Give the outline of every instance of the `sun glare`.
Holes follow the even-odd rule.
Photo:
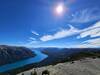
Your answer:
[[[56,14],[60,15],[63,14],[64,10],[64,5],[62,4],[58,4],[56,7],[55,12],[56,10]]]

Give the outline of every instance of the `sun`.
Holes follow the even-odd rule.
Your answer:
[[[64,5],[62,4],[58,4],[55,8],[56,15],[57,14],[59,15],[63,14],[64,10]]]

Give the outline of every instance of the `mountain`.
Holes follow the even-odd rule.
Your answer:
[[[54,65],[58,63],[69,61],[73,60],[77,60],[85,57],[100,57],[100,48],[44,48],[40,50],[45,54],[48,55],[48,58],[45,59],[37,64],[36,67],[37,67],[38,64],[39,67],[49,65]]]
[[[36,56],[34,55],[36,54],[29,49],[24,47],[22,47],[10,46],[4,45],[0,45],[0,67],[2,65],[11,63],[22,60],[32,57]]]

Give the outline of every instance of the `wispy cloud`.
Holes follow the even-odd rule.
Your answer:
[[[28,47],[32,47],[40,42],[36,39],[38,38],[30,37],[29,37],[24,44],[23,42],[22,45]],[[33,31],[31,31],[32,33],[33,34],[38,36],[39,34],[37,32]]]
[[[25,44],[30,45],[38,43],[37,39],[33,37],[29,37],[28,42]]]
[[[85,44],[80,44],[72,46],[75,48],[100,48],[100,46],[94,45],[92,45],[87,43]]]
[[[76,12],[72,14],[71,15],[71,19],[67,21],[70,21],[68,22],[79,23],[84,23],[93,21],[100,20],[100,15],[99,17],[100,13],[100,9],[98,8],[86,8],[88,9],[84,9]]]
[[[94,46],[99,46],[100,48],[100,38],[94,38],[96,39],[91,39],[89,40],[83,42],[86,43],[87,43]]]
[[[100,21],[98,22],[92,26],[84,29],[82,30],[81,31],[79,36],[77,37],[78,39],[83,38],[88,36],[92,37],[96,37],[100,36]]]
[[[52,35],[45,35],[40,38],[41,41],[50,41],[51,40],[64,38],[70,36],[77,34],[79,34],[79,36],[77,36],[77,39],[83,38],[88,36],[93,37],[95,37],[100,36],[100,22],[97,22],[97,23],[90,27],[80,30],[76,28],[71,25],[69,25],[70,27],[70,29],[63,29],[57,32]]]
[[[87,28],[83,29],[78,29],[72,26],[73,25],[69,25],[70,27],[70,29],[63,29],[57,32],[52,35],[45,35],[41,37],[40,38],[41,41],[48,41],[57,39],[61,39],[67,37],[72,36],[76,34],[79,36],[75,37],[77,40],[80,39],[84,38],[88,36],[90,36],[90,39],[86,40],[87,41],[82,41],[82,43],[81,44],[76,46],[77,47],[100,47],[100,21],[91,26]],[[94,38],[96,39],[93,39]]]
[[[28,45],[32,44],[30,45],[35,44],[38,42],[44,42],[53,40],[60,39],[67,37],[72,36],[77,34],[79,36],[75,37],[77,40],[84,38],[88,36],[90,36],[90,38],[99,37],[100,35],[100,21],[91,26],[83,29],[78,29],[74,27],[71,25],[68,26],[71,28],[67,29],[61,28],[60,30],[55,33],[50,35],[51,34],[48,34],[44,35],[39,38],[39,41],[36,41],[38,40],[32,37],[28,38],[32,41],[30,41],[27,43]],[[67,21],[70,21],[68,22],[79,23],[85,23],[95,21],[100,20],[100,16],[98,15],[100,15],[100,11],[99,8],[94,8],[90,9],[91,8],[83,10],[78,11],[73,14],[71,14],[71,19]],[[100,41],[100,40],[97,40],[99,38],[94,39],[89,39],[85,41],[81,42],[83,43],[77,46],[84,47],[92,47],[90,46],[95,47],[100,46],[100,43],[97,41]],[[36,31],[32,31],[32,35],[33,34],[38,36],[39,35]]]
[[[82,42],[82,44],[76,46],[78,47],[82,47],[80,48],[87,47],[100,47],[100,21],[98,22],[92,26],[81,31],[80,35],[77,37],[79,39],[84,38],[88,36],[89,36],[91,37],[87,40]]]
[[[74,46],[74,47],[81,48],[100,48],[100,38],[96,38],[94,39],[90,39],[85,41],[80,44]]]
[[[29,37],[29,40],[35,41],[36,39],[37,38]]]
[[[38,44],[39,44],[39,41],[35,39],[36,40],[32,39],[29,39],[25,42],[20,44],[23,46],[29,47],[33,47]]]
[[[31,30],[32,34],[36,35],[40,35],[36,32],[34,31],[32,31]]]
[[[78,33],[78,29],[74,28],[73,26],[69,25],[70,27],[69,31],[68,29],[63,29],[59,31],[52,35],[45,35],[40,38],[41,41],[47,41],[51,40],[58,39],[70,36],[75,34]]]

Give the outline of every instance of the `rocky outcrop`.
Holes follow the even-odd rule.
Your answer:
[[[45,75],[50,75],[48,74],[53,75],[99,75],[100,73],[100,59],[98,58],[94,59],[90,58],[86,58],[84,59],[79,60],[72,62],[74,63],[70,62],[60,63],[56,65],[53,66],[53,65],[43,67],[39,68],[36,68],[37,75],[43,75],[41,74],[45,71],[48,71],[50,73]],[[33,69],[23,72],[19,74],[16,75],[22,75],[22,73],[25,75],[32,75],[29,73],[34,72],[34,67]]]

